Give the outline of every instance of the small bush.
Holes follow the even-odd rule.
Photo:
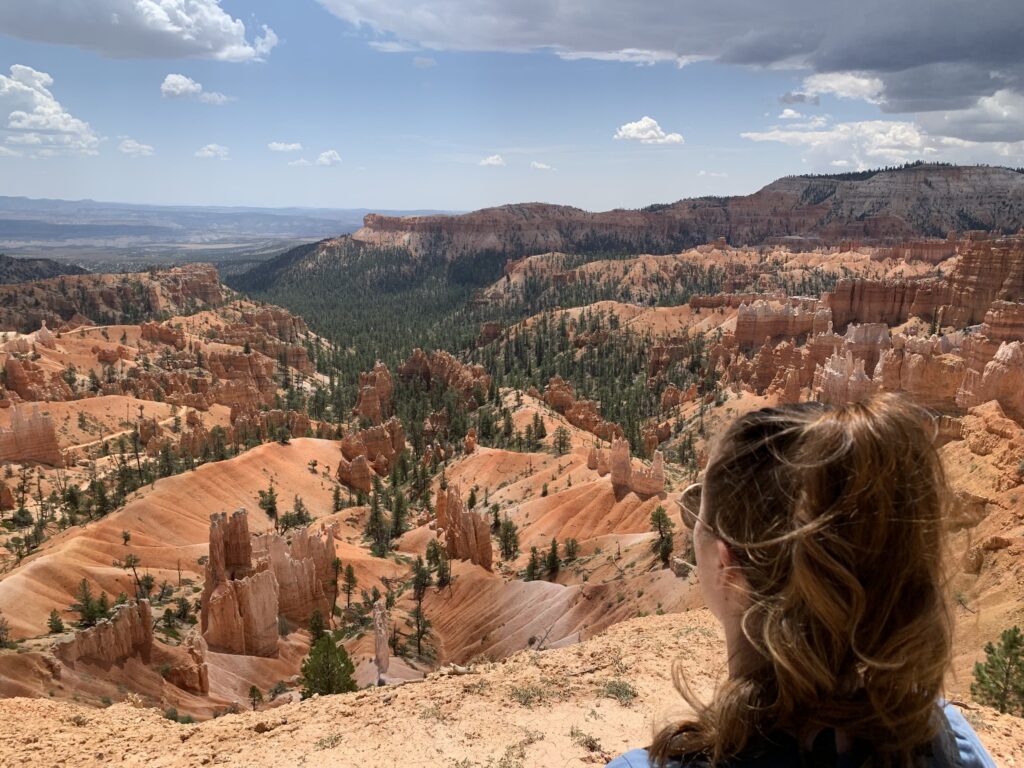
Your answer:
[[[602,692],[605,697],[614,699],[624,706],[629,706],[638,695],[636,690],[631,684],[624,680],[616,678],[606,682],[603,687]]]

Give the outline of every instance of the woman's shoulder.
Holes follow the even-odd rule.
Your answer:
[[[955,743],[956,762],[957,768],[997,768],[977,735],[958,707],[950,703],[943,703],[942,709],[949,727],[949,733]],[[606,768],[655,768],[646,749],[636,749],[621,755],[608,764]],[[758,759],[740,761],[744,765],[755,766],[759,764],[770,764],[774,755],[763,755]]]
[[[955,742],[956,750],[959,759],[958,766],[965,768],[997,768],[995,764],[971,726],[958,707],[951,703],[943,703],[943,711],[951,734]]]
[[[621,755],[608,764],[606,768],[653,768],[652,763],[650,762],[647,750],[643,749],[635,749]]]

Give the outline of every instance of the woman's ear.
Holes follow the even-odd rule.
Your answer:
[[[723,540],[715,538],[716,570],[720,580],[720,585],[724,590],[726,594],[740,595],[745,593],[745,579],[742,571],[738,566],[738,562],[732,550]]]

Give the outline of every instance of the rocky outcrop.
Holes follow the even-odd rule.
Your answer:
[[[369,494],[373,486],[373,469],[366,456],[357,456],[353,461],[341,458],[337,471],[337,480],[346,486]]]
[[[258,410],[261,406],[274,406],[277,389],[277,382],[275,378],[277,363],[272,359],[260,353],[224,352],[209,352],[206,365],[214,378],[214,382],[210,390],[210,394],[214,402],[232,407],[250,407]]]
[[[405,363],[399,367],[398,374],[407,379],[418,378],[429,387],[442,386],[457,390],[470,411],[481,405],[491,386],[491,377],[481,365],[465,365],[448,352],[436,350],[428,355],[417,347]]]
[[[809,299],[794,299],[786,302],[773,302],[758,300],[750,304],[741,304],[737,310],[735,337],[738,344],[742,349],[749,349],[761,344],[767,339],[787,338],[801,340],[810,334],[825,331],[831,318],[831,314],[819,306],[817,300]]]
[[[877,390],[877,384],[865,373],[865,360],[854,358],[852,352],[848,351],[844,354],[834,353],[823,366],[819,366],[815,373],[812,392],[814,399],[822,403],[838,405],[860,401],[867,398]]]
[[[143,322],[140,327],[141,339],[151,343],[170,346],[180,351],[185,349],[186,343],[186,336],[183,328],[174,326],[167,322]]]
[[[444,533],[446,549],[450,558],[467,560],[488,570],[492,569],[492,552],[489,521],[484,514],[471,510],[466,510],[463,503],[459,486],[455,485],[439,490],[436,503],[437,530]]]
[[[4,363],[7,388],[17,394],[22,401],[64,401],[74,399],[75,396],[70,387],[59,373],[45,370],[37,363],[28,358],[9,356]]]
[[[336,523],[329,526],[317,526],[294,531],[290,542],[276,532],[255,536],[253,548],[257,572],[267,570],[273,572],[278,584],[280,613],[296,623],[305,624],[316,609],[326,618],[330,616],[330,601],[335,593],[333,562],[336,556],[335,537],[338,527]]]
[[[53,649],[56,657],[73,668],[78,661],[104,665],[119,663],[130,657],[137,656],[146,664],[150,661],[153,639],[153,625],[150,604],[146,599],[115,607],[109,619],[102,620],[92,627],[75,632],[72,638],[55,643]]]
[[[468,455],[473,453],[476,449],[477,445],[477,433],[475,427],[471,427],[464,438],[464,445],[463,447],[464,453]]]
[[[207,660],[208,648],[206,641],[198,628],[192,628],[179,647],[174,650],[165,677],[168,682],[184,690],[200,695],[207,695],[209,691],[209,672]]]
[[[616,489],[630,491],[642,496],[654,496],[662,494],[665,488],[664,459],[661,451],[655,451],[650,468],[633,469],[628,441],[617,439],[612,442],[610,450],[597,447],[592,447],[588,455],[587,467],[596,470],[600,476],[610,475],[611,482]]]
[[[936,313],[942,325],[960,328],[981,323],[994,301],[1013,302],[1024,302],[1024,235],[989,239],[983,235],[975,235],[966,241],[960,252],[957,264],[942,286],[936,290],[932,303],[937,305]]]
[[[39,327],[44,321],[50,328],[61,329],[84,324],[91,321],[104,323],[137,322],[139,317],[150,319],[159,315],[171,315],[220,306],[224,299],[216,269],[212,265],[190,264],[164,270],[118,274],[67,275],[15,285],[0,285],[0,329],[16,330],[27,333]]]
[[[989,401],[997,401],[1002,408],[1017,418],[1024,418],[1024,343],[1016,341],[1001,343],[994,358],[986,364],[980,373],[974,369],[968,370],[956,395],[956,404],[962,408],[969,409]]]
[[[240,314],[243,322],[248,327],[261,329],[266,335],[286,343],[293,344],[297,343],[310,332],[303,317],[292,314],[283,308],[271,305],[266,305],[252,309],[242,310]]]
[[[962,332],[941,336],[921,337],[896,334],[892,339],[892,348],[884,352],[875,367],[873,378],[884,391],[905,393],[924,406],[940,410],[949,410],[955,407],[957,393],[960,388],[967,369],[966,361],[959,353],[963,338]]]
[[[256,536],[256,550],[259,558],[257,568],[273,573],[278,587],[278,611],[293,622],[303,625],[308,622],[314,611],[319,611],[324,618],[329,617],[330,599],[325,595],[322,582],[318,577],[314,561],[310,558],[294,558],[285,538],[275,533]]]
[[[880,323],[890,326],[905,322],[912,313],[912,306],[917,295],[918,285],[908,282],[871,280],[862,278],[850,279],[840,279],[834,290],[823,294],[821,303],[831,311],[831,320],[836,330],[843,332],[850,323]]]
[[[253,573],[252,550],[245,510],[239,510],[228,517],[223,513],[211,516],[210,544],[201,603],[201,632],[212,650],[247,655],[270,656],[277,654],[279,590],[275,574],[269,570]]]
[[[32,403],[30,411],[28,405],[14,406],[11,410],[11,423],[9,428],[0,428],[0,462],[34,462],[60,467],[64,467],[64,459],[58,443],[54,422],[50,415],[41,413],[38,405]]]
[[[392,397],[394,386],[390,371],[384,363],[378,361],[371,372],[365,373],[360,373],[359,392],[358,402],[353,410],[353,415],[374,425],[382,424],[383,419],[391,416],[393,411]]]
[[[549,381],[544,394],[544,400],[555,411],[562,414],[573,425],[609,442],[623,436],[622,428],[617,424],[605,421],[599,414],[600,403],[590,400],[577,400],[571,385],[557,375]]]
[[[360,490],[369,491],[372,484],[372,478],[366,469],[372,468],[378,475],[385,476],[389,472],[393,461],[406,447],[404,430],[399,420],[393,417],[383,424],[365,429],[342,437],[340,446],[342,453],[337,474],[339,480],[349,486]]]

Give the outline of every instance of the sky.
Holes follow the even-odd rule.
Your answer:
[[[596,210],[637,207],[701,195],[747,194],[784,175],[864,169],[918,160],[1024,166],[1024,19],[1019,0],[772,0],[587,0],[287,0],[0,0],[0,195],[168,204],[467,210],[513,202],[542,201]]]

